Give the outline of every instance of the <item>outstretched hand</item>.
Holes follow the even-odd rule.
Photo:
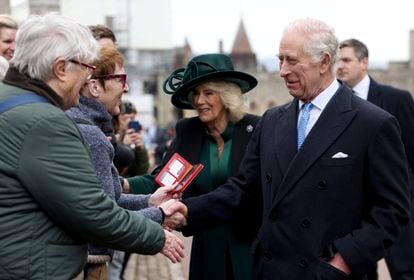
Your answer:
[[[180,262],[185,255],[184,252],[184,245],[181,239],[179,238],[174,234],[166,230],[164,230],[165,236],[165,242],[163,247],[161,251],[162,254],[171,260],[172,263]]]
[[[154,206],[158,206],[167,201],[171,199],[177,198],[181,195],[173,192],[175,185],[172,186],[167,186],[159,187],[150,197],[148,201],[148,205],[151,207]]]
[[[160,207],[163,211],[165,215],[164,221],[162,225],[166,229],[170,231],[174,230],[186,225],[187,224],[186,217],[180,212],[181,208],[174,206],[176,203],[180,203],[177,199],[172,199],[168,201],[161,204]]]
[[[179,200],[175,200],[174,203],[172,203],[168,204],[169,207],[165,209],[163,209],[166,216],[170,216],[175,213],[178,212],[182,214],[185,218],[188,218],[188,210],[187,206],[180,201]]]

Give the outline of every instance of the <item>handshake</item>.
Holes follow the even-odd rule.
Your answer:
[[[187,224],[187,207],[180,200],[180,194],[173,194],[174,186],[165,186],[157,189],[149,198],[148,203],[149,207],[154,207],[158,206],[164,213],[164,220],[162,226],[164,227],[165,239],[164,246],[161,251],[161,253],[171,260],[173,263],[180,262],[184,256],[184,245],[181,239],[171,232],[173,230],[178,229]]]

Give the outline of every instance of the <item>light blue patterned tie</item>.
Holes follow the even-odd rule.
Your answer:
[[[297,145],[298,151],[306,138],[306,130],[310,115],[310,112],[313,106],[313,104],[311,103],[307,103],[302,106],[302,113],[299,122],[297,130],[297,134],[298,136],[297,141]]]

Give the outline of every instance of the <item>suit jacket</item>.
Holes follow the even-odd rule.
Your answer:
[[[379,84],[370,77],[370,85],[368,95],[368,101],[369,101],[385,110],[397,118],[401,129],[402,140],[404,145],[409,165],[409,183],[411,195],[411,205],[414,205],[414,178],[413,174],[414,166],[414,103],[411,94],[407,91],[384,85]],[[398,272],[408,271],[414,268],[414,207],[411,207],[411,220],[407,227],[405,228],[395,244],[389,251],[386,259],[392,261],[388,264],[394,265],[394,270]]]
[[[232,264],[234,279],[251,279],[252,269],[252,258],[249,252],[249,248],[254,240],[255,236],[260,224],[260,220],[255,220],[249,228],[245,229],[245,220],[253,217],[257,217],[261,210],[260,206],[246,212],[237,219],[226,225],[207,232],[200,233],[194,236],[193,240],[189,279],[222,279],[226,278],[226,266]],[[165,163],[176,151],[192,164],[199,163],[202,149],[207,140],[206,126],[202,123],[198,117],[180,120],[176,127],[177,135],[163,160]],[[254,128],[259,120],[258,116],[248,114],[234,125],[230,158],[230,174],[235,175],[238,169],[246,149]],[[200,186],[199,181],[197,180],[183,192],[183,197],[191,197],[199,195],[208,191],[205,187],[207,183],[203,182],[204,186]],[[209,176],[206,174],[200,174],[199,179],[203,176]],[[222,255],[226,255],[223,261]]]
[[[298,100],[286,105],[271,109],[265,113],[258,125],[251,140],[237,176],[229,179],[227,183],[207,195],[187,200],[189,230],[197,231],[216,223],[231,219],[240,208],[252,208],[263,200],[262,224],[252,248],[254,256],[254,279],[344,279],[344,275],[321,259],[321,253],[330,248],[340,253],[352,270],[353,279],[360,279],[384,254],[384,248],[391,246],[400,232],[401,227],[407,224],[409,206],[407,164],[397,120],[385,111],[355,96],[344,86],[340,86],[309,133],[300,150],[296,151]],[[259,189],[254,183],[259,180],[262,185]],[[337,157],[341,151],[345,156]]]

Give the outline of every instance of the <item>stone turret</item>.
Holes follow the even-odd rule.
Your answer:
[[[242,69],[254,69],[257,67],[257,63],[256,54],[252,50],[244,25],[243,20],[241,20],[234,42],[230,55],[235,66],[235,68]]]

